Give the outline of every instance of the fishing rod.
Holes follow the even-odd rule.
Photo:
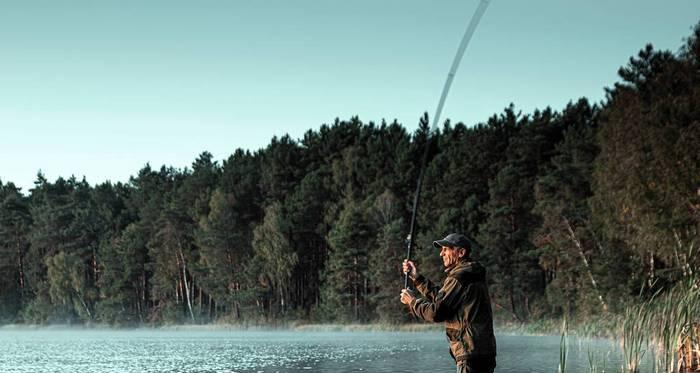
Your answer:
[[[407,248],[406,260],[410,260],[415,230],[416,219],[423,179],[427,162],[428,155],[433,133],[437,127],[444,104],[455,75],[469,42],[489,4],[491,0],[481,0],[473,15],[463,36],[454,58],[441,94],[432,124],[428,132],[420,170],[415,193],[409,232],[406,240]],[[405,273],[404,278],[404,288],[408,289],[408,274],[410,271]]]

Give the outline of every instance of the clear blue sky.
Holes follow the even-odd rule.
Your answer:
[[[28,192],[40,168],[49,180],[74,175],[93,183],[126,181],[148,162],[155,167],[165,164],[180,168],[188,166],[206,149],[218,160],[226,159],[237,147],[256,150],[267,145],[272,137],[287,134],[299,139],[306,130],[356,115],[365,122],[397,119],[412,132],[424,110],[433,113],[456,48],[478,0],[224,0],[178,1],[172,0],[58,1],[9,0],[0,2],[0,180],[14,182]],[[677,51],[700,18],[700,0],[492,0],[465,55],[442,116],[471,125],[483,121],[512,102],[525,113],[548,106],[560,110],[568,101],[584,96],[597,102],[604,98],[604,88],[617,81],[616,70],[649,41],[657,48]]]

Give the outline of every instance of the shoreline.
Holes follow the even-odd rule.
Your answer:
[[[426,331],[439,331],[444,329],[443,324],[399,324],[395,325],[374,323],[362,324],[337,324],[303,323],[291,322],[293,323],[265,324],[183,324],[161,325],[114,326],[106,324],[10,324],[0,325],[0,331],[20,330],[156,330],[189,331],[288,331],[311,332],[329,332],[344,331],[348,332],[381,331],[421,332]]]
[[[262,331],[317,332],[405,332],[410,333],[433,332],[444,332],[444,323],[431,324],[425,323],[395,324],[370,323],[362,324],[316,323],[306,323],[294,322],[271,324],[182,324],[160,325],[114,326],[106,324],[10,324],[0,325],[0,331],[62,331],[73,330],[98,331],[102,330],[125,331],[135,330],[154,331],[189,331],[193,332],[216,331]],[[560,335],[560,330],[529,324],[518,325],[514,324],[494,325],[496,334],[509,335],[550,336]]]

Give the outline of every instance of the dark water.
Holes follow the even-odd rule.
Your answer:
[[[444,334],[436,332],[315,332],[269,331],[170,331],[146,330],[128,331],[94,330],[0,330],[0,371],[21,373],[64,372],[291,372],[454,372],[454,364],[448,352]],[[557,372],[559,361],[559,337],[521,336],[497,335],[499,351],[497,372]],[[589,372],[589,351],[596,361],[600,372],[605,359],[606,372],[619,372],[622,364],[622,354],[614,343],[603,340],[569,340],[568,372]]]

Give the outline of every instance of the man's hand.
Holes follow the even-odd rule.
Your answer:
[[[415,279],[418,275],[417,269],[415,265],[412,261],[408,260],[404,260],[402,265],[403,273],[408,273],[409,277],[413,279]]]
[[[416,298],[413,293],[413,292],[407,289],[403,289],[401,292],[401,299],[400,297],[401,303],[408,305]]]

